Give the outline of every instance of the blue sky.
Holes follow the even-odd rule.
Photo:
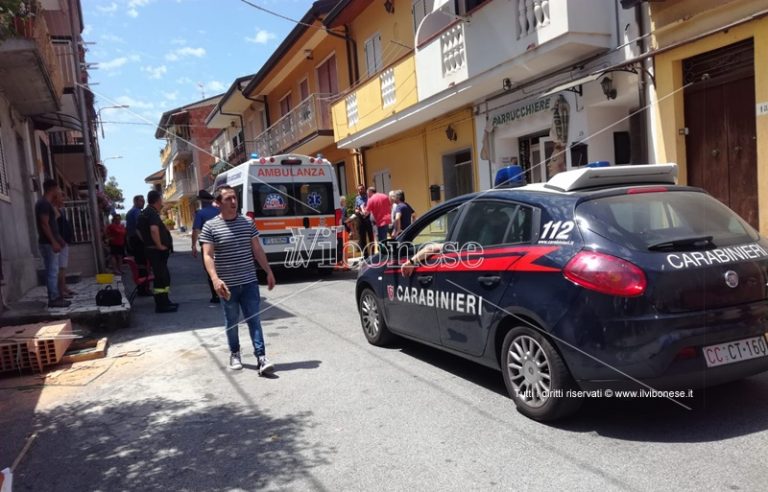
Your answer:
[[[165,142],[154,138],[155,126],[163,112],[201,99],[204,91],[206,98],[225,91],[236,77],[256,72],[293,27],[293,23],[258,10],[238,0],[81,0],[84,11],[84,40],[90,43],[86,61],[98,64],[98,68],[90,72],[97,109],[118,105],[130,105],[129,109],[103,109],[100,114],[104,124],[104,139],[99,135],[102,160],[107,167],[109,176],[115,176],[124,193],[128,207],[132,196],[146,193],[148,188],[143,179],[160,168],[159,153]],[[255,4],[299,20],[311,5],[311,0],[251,0]]]

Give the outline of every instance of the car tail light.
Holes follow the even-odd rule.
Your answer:
[[[636,194],[649,193],[664,192],[668,191],[668,187],[658,186],[649,186],[647,187],[643,187],[631,188],[627,190],[627,194]]]
[[[563,271],[565,277],[572,282],[585,288],[610,295],[626,297],[640,296],[644,293],[647,285],[645,273],[637,266],[625,260],[606,254],[589,251],[581,251],[570,260]]]
[[[697,349],[694,347],[684,347],[677,353],[676,358],[682,360],[688,359],[692,359],[697,357],[698,353]]]

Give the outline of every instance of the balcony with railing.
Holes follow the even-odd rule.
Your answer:
[[[42,15],[30,16],[3,17],[8,20],[7,25],[0,26],[0,70],[4,74],[0,79],[0,88],[8,100],[13,101],[14,107],[25,116],[57,111],[60,106],[60,98],[64,89],[62,72],[55,52],[51,42],[48,28]]]
[[[165,147],[160,152],[160,159],[163,167],[167,167],[170,163],[177,163],[178,161],[191,162],[192,158],[192,147],[185,139],[172,135],[167,141]]]
[[[160,159],[163,167],[167,167],[170,162],[171,154],[172,150],[172,146],[170,142],[166,140],[166,145],[160,151]]]
[[[331,109],[333,118],[334,134],[337,142],[348,138],[417,103],[417,89],[415,59],[413,54],[409,53],[362,82],[346,95],[336,100],[333,104]]]
[[[175,163],[180,160],[191,162],[192,158],[192,147],[186,140],[176,137],[171,139],[171,162]]]
[[[179,198],[174,198],[176,195],[176,190],[177,186],[175,180],[166,185],[163,191],[163,201],[168,202],[176,201]]]
[[[414,13],[422,16],[416,36],[416,58],[419,97],[421,101],[470,79],[475,79],[473,85],[479,88],[477,78],[487,74],[492,70],[505,64],[515,68],[502,75],[514,84],[573,63],[588,56],[611,48],[615,29],[614,14],[610,8],[592,9],[585,15],[583,2],[570,0],[492,0],[484,2],[448,2],[437,9],[423,5],[431,0],[415,0]],[[487,87],[497,91],[502,86],[496,73]],[[463,12],[463,5],[477,6]]]
[[[324,94],[314,93],[298,104],[295,108],[278,120],[264,132],[257,136],[248,150],[252,150],[263,156],[275,155],[282,153],[293,152],[303,154],[314,154],[333,142],[333,127],[330,106],[331,94]]]
[[[243,163],[247,160],[245,145],[244,143],[241,143],[235,147],[232,152],[228,154],[226,161],[230,166],[236,166]]]
[[[196,184],[192,178],[187,176],[177,177],[166,186],[163,195],[165,201],[170,202],[175,202],[179,200],[183,197],[190,197],[195,195],[198,191]]]

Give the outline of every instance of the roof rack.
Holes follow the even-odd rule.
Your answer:
[[[545,188],[566,192],[611,185],[654,184],[675,184],[678,173],[678,165],[673,163],[666,164],[622,165],[605,167],[583,168],[558,173],[547,182]]]

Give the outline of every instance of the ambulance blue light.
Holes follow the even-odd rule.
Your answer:
[[[498,170],[495,177],[494,188],[510,188],[522,186],[526,185],[525,175],[522,167],[518,165],[510,165],[512,166],[507,166]]]
[[[586,164],[586,167],[591,168],[596,168],[609,167],[610,165],[611,164],[607,161],[597,161]]]
[[[259,159],[260,155],[257,153],[251,153],[250,155],[251,159]]]

